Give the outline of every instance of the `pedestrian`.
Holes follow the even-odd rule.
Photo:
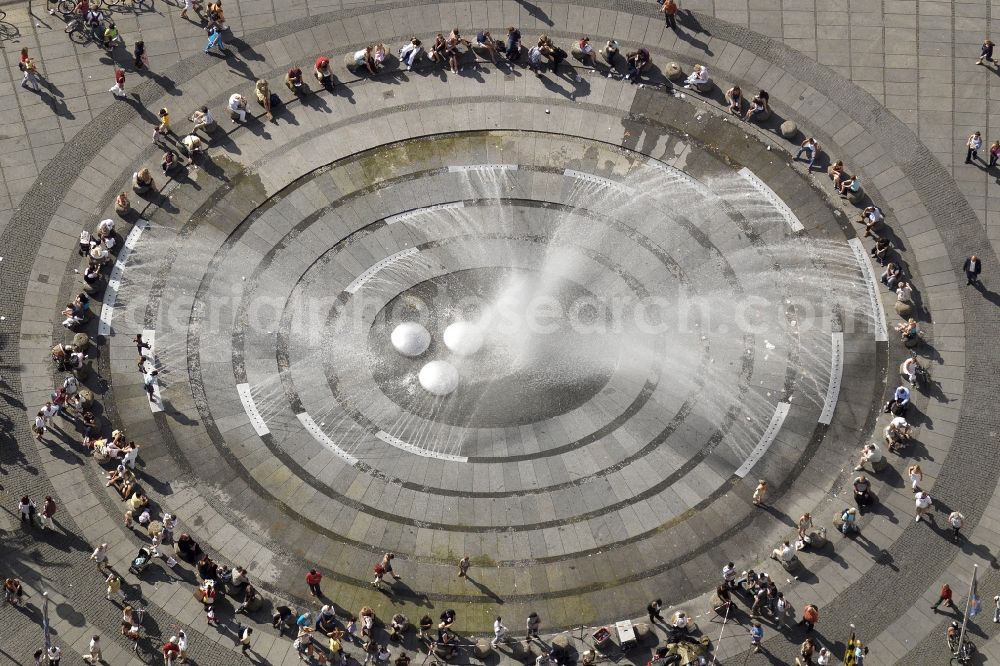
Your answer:
[[[459,571],[458,578],[468,578],[467,573],[470,566],[470,558],[466,555],[460,560],[458,564]]]
[[[799,538],[804,540],[809,529],[813,527],[813,523],[811,514],[807,512],[802,515],[798,520],[797,525]]]
[[[178,644],[177,645],[178,637],[173,635],[166,643],[164,643],[161,649],[164,659],[165,666],[174,666],[176,660],[180,654],[180,650]]]
[[[158,371],[153,369],[151,372],[144,374],[144,380],[143,378],[144,388],[150,402],[156,402],[155,392],[157,383]]]
[[[958,511],[953,511],[949,516],[949,523],[953,531],[953,539],[957,541],[960,539],[960,531],[964,524],[965,516]]]
[[[194,0],[184,0],[184,5],[180,15],[181,18],[188,18],[188,11],[194,11],[200,14],[200,2],[197,9],[195,5]]]
[[[967,278],[967,285],[974,285],[978,282],[982,267],[980,259],[976,255],[972,255],[966,259],[963,265],[963,270],[965,271]]]
[[[991,146],[989,152],[989,168],[995,167],[997,163],[1000,158],[1000,140],[995,140]]]
[[[796,666],[811,666],[813,662],[812,659],[815,652],[815,644],[812,638],[808,637],[801,643],[799,655],[796,659]]]
[[[208,605],[205,610],[206,614],[206,624],[209,626],[216,626],[216,616],[213,605]]]
[[[41,410],[44,420],[44,424],[46,428],[51,427],[53,418],[59,413],[59,408],[50,401],[47,401]]]
[[[660,598],[654,600],[647,605],[647,611],[651,624],[658,620],[663,623],[666,623],[661,613],[662,601]]]
[[[224,52],[224,44],[222,38],[222,31],[218,25],[211,25],[208,29],[208,34],[207,43],[203,53],[208,53],[213,47],[217,48],[220,52]]]
[[[775,607],[779,629],[789,625],[794,619],[795,610],[791,603],[785,598],[781,592],[778,592]]]
[[[926,492],[918,491],[915,496],[915,510],[916,508],[915,522],[919,522],[923,516],[929,513],[932,505],[932,499]]]
[[[751,500],[755,506],[761,506],[765,495],[767,491],[768,486],[765,480],[759,479]]]
[[[103,658],[100,640],[100,635],[93,635],[89,645],[89,655],[84,655],[83,660],[90,664],[96,664],[104,662]]]
[[[42,437],[47,431],[44,416],[41,410],[36,415],[32,429],[38,441],[42,441]]]
[[[34,516],[36,509],[36,505],[27,495],[21,498],[18,506],[21,522],[23,523],[27,522],[30,528],[34,522]]]
[[[61,654],[61,648],[53,645],[48,648],[47,653],[48,662],[48,666],[60,666]]]
[[[124,70],[117,66],[114,71],[115,81],[115,85],[108,90],[116,97],[123,97],[126,95],[124,86],[125,84],[125,75]]]
[[[392,567],[392,560],[395,558],[395,554],[391,552],[384,553],[384,555],[381,563],[385,574],[393,575],[392,576],[396,582],[402,578],[395,574]]]
[[[143,355],[143,349],[152,349],[149,343],[144,341],[140,332],[134,336],[133,343],[136,345],[137,351],[140,356]]]
[[[980,131],[976,131],[970,135],[966,143],[967,151],[967,155],[965,163],[969,164],[973,162],[973,160],[978,159],[978,151],[982,146],[982,140]]]
[[[810,136],[800,144],[794,159],[798,160],[803,151],[807,153],[809,159],[808,163],[807,170],[811,171],[820,147],[817,141],[814,137]]]
[[[188,652],[189,640],[185,630],[178,630],[177,635],[177,644],[179,651],[179,657],[182,664],[186,664],[188,659]]]
[[[1000,595],[994,596],[995,611],[994,609],[993,622],[996,623],[1000,623]]]
[[[491,642],[492,647],[496,648],[501,640],[506,641],[507,629],[505,625],[502,622],[501,616],[497,616],[494,623],[494,637]]]
[[[818,608],[812,604],[806,604],[803,609],[802,619],[797,623],[801,626],[805,626],[807,632],[811,632],[818,621],[819,617]]]
[[[679,8],[675,0],[664,0],[661,5],[660,10],[664,14],[665,20],[665,24],[672,29],[676,31],[677,27],[675,16]]]
[[[237,642],[240,646],[241,652],[245,655],[250,648],[253,630],[251,627],[244,627],[241,623],[237,623]]]
[[[108,575],[105,581],[106,585],[106,600],[111,600],[112,596],[120,597],[123,603],[125,600],[125,595],[122,590],[121,579],[113,572]]]
[[[751,645],[754,653],[760,653],[762,649],[761,645],[764,634],[763,627],[759,621],[753,621],[750,631]]]
[[[153,133],[152,141],[155,145],[161,135],[166,135],[171,133],[170,126],[170,119],[169,110],[165,107],[160,109],[157,115],[159,122]]]
[[[96,562],[99,571],[103,572],[108,564],[108,543],[102,543],[95,549],[89,559]]]
[[[34,60],[28,54],[28,48],[22,48],[21,51],[18,66],[23,75],[21,86],[25,88],[30,88],[36,92],[40,92],[40,85],[38,81],[37,65]]]
[[[908,469],[908,474],[911,484],[911,488],[914,493],[920,490],[919,485],[922,480],[923,476],[922,470],[920,464],[913,464]]]
[[[931,609],[937,611],[940,604],[945,603],[949,608],[954,609],[955,605],[953,601],[953,594],[952,590],[948,584],[944,583],[941,587],[938,600],[933,604],[931,605]]]
[[[827,648],[823,647],[819,651],[816,662],[818,666],[828,666],[831,664],[832,656],[831,652]]]
[[[539,639],[539,632],[538,632],[541,622],[540,616],[534,611],[529,613],[526,622],[526,638],[529,642],[532,638]]]
[[[315,569],[310,569],[308,573],[306,574],[305,579],[309,588],[311,596],[319,598],[323,596],[320,586],[323,575]]]
[[[996,64],[998,62],[993,58],[994,44],[990,39],[986,39],[982,44],[980,56],[975,63],[978,65],[983,65],[984,60]]]
[[[737,572],[734,563],[730,561],[722,570],[723,582],[730,589],[736,587]]]

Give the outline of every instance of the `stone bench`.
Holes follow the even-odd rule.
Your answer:
[[[683,71],[680,65],[675,62],[670,62],[664,67],[663,74],[668,80],[676,82],[684,78]]]
[[[779,130],[782,136],[786,139],[793,140],[798,134],[798,129],[796,123],[790,120],[785,120],[780,126]]]

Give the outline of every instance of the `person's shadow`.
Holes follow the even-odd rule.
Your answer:
[[[548,26],[553,26],[554,23],[544,10],[527,0],[514,0],[525,9],[530,16],[540,21]]]
[[[988,289],[983,284],[981,280],[977,280],[972,286],[989,302],[995,306],[1000,306],[1000,294],[999,294]]]

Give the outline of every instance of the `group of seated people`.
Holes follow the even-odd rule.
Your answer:
[[[64,372],[82,368],[86,360],[86,356],[84,352],[79,346],[63,344],[53,346],[51,351],[51,355],[56,367],[60,372]]]
[[[764,120],[770,115],[769,94],[766,90],[761,89],[749,102],[749,106],[745,114],[742,112],[744,98],[740,86],[736,85],[726,91],[725,96],[730,113],[738,117],[742,117],[746,122]],[[707,79],[708,75],[706,71],[703,76]]]
[[[88,320],[91,315],[90,308],[90,299],[85,293],[80,292],[73,301],[67,304],[61,313],[65,318],[62,323],[65,328],[73,330]]]

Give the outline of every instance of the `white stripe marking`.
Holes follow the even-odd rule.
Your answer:
[[[514,164],[483,164],[479,165],[456,165],[448,167],[449,172],[454,173],[459,172],[480,171],[495,170],[514,171],[518,170],[518,165]]]
[[[832,421],[833,415],[837,405],[843,376],[844,356],[843,357],[844,336],[842,332],[832,332],[831,337],[831,370],[829,386],[822,411],[818,420],[820,424],[829,425]]]
[[[413,454],[426,457],[455,462],[467,462],[468,457],[452,455],[424,449],[410,444],[384,431],[380,431],[376,433],[376,437],[389,444],[395,447]]]
[[[867,288],[876,328],[875,335],[876,342],[888,342],[888,336],[885,312],[879,294],[879,283],[864,247],[860,239],[853,238],[848,240],[860,269],[867,279],[865,281]]]
[[[236,386],[241,401],[253,427],[257,434],[261,436],[269,434],[269,430],[265,422],[254,403],[249,383],[243,383]]]
[[[303,412],[296,415],[307,431],[318,441],[329,449],[340,458],[352,466],[358,463],[358,459],[345,451],[335,444],[321,429],[307,412]]]
[[[155,330],[151,329],[145,329],[141,332],[143,341],[149,344],[149,348],[143,355],[147,357],[148,361],[144,364],[144,371],[143,380],[147,373],[157,369],[155,350]],[[159,387],[158,378],[154,376],[153,381],[153,394],[154,400],[148,401],[152,413],[164,412],[164,409]]]
[[[420,249],[411,247],[386,257],[367,269],[351,282],[345,290],[347,292],[351,294],[355,293],[368,281],[377,273],[388,266],[408,256],[418,253]]]
[[[448,203],[436,205],[415,209],[387,217],[385,221],[387,225],[391,225],[400,222],[406,221],[424,214],[439,210],[458,209],[464,208],[464,202],[458,201],[456,202]]]
[[[775,411],[769,424],[758,443],[744,463],[735,473],[739,478],[744,478],[751,470],[756,463],[760,460],[771,445],[776,437],[790,408],[790,403],[784,402],[779,402],[776,407]]]
[[[148,224],[148,220],[140,218],[129,233],[118,255],[117,260],[110,274],[107,286],[103,297],[98,329],[98,335],[108,337],[111,333],[111,326],[118,292],[121,286],[126,263],[130,254],[137,244],[140,236]]]
[[[782,216],[789,224],[793,232],[803,231],[804,227],[795,214],[773,190],[750,170],[745,167],[738,171],[738,174],[745,179],[748,183],[762,194],[772,205],[776,207]]]

